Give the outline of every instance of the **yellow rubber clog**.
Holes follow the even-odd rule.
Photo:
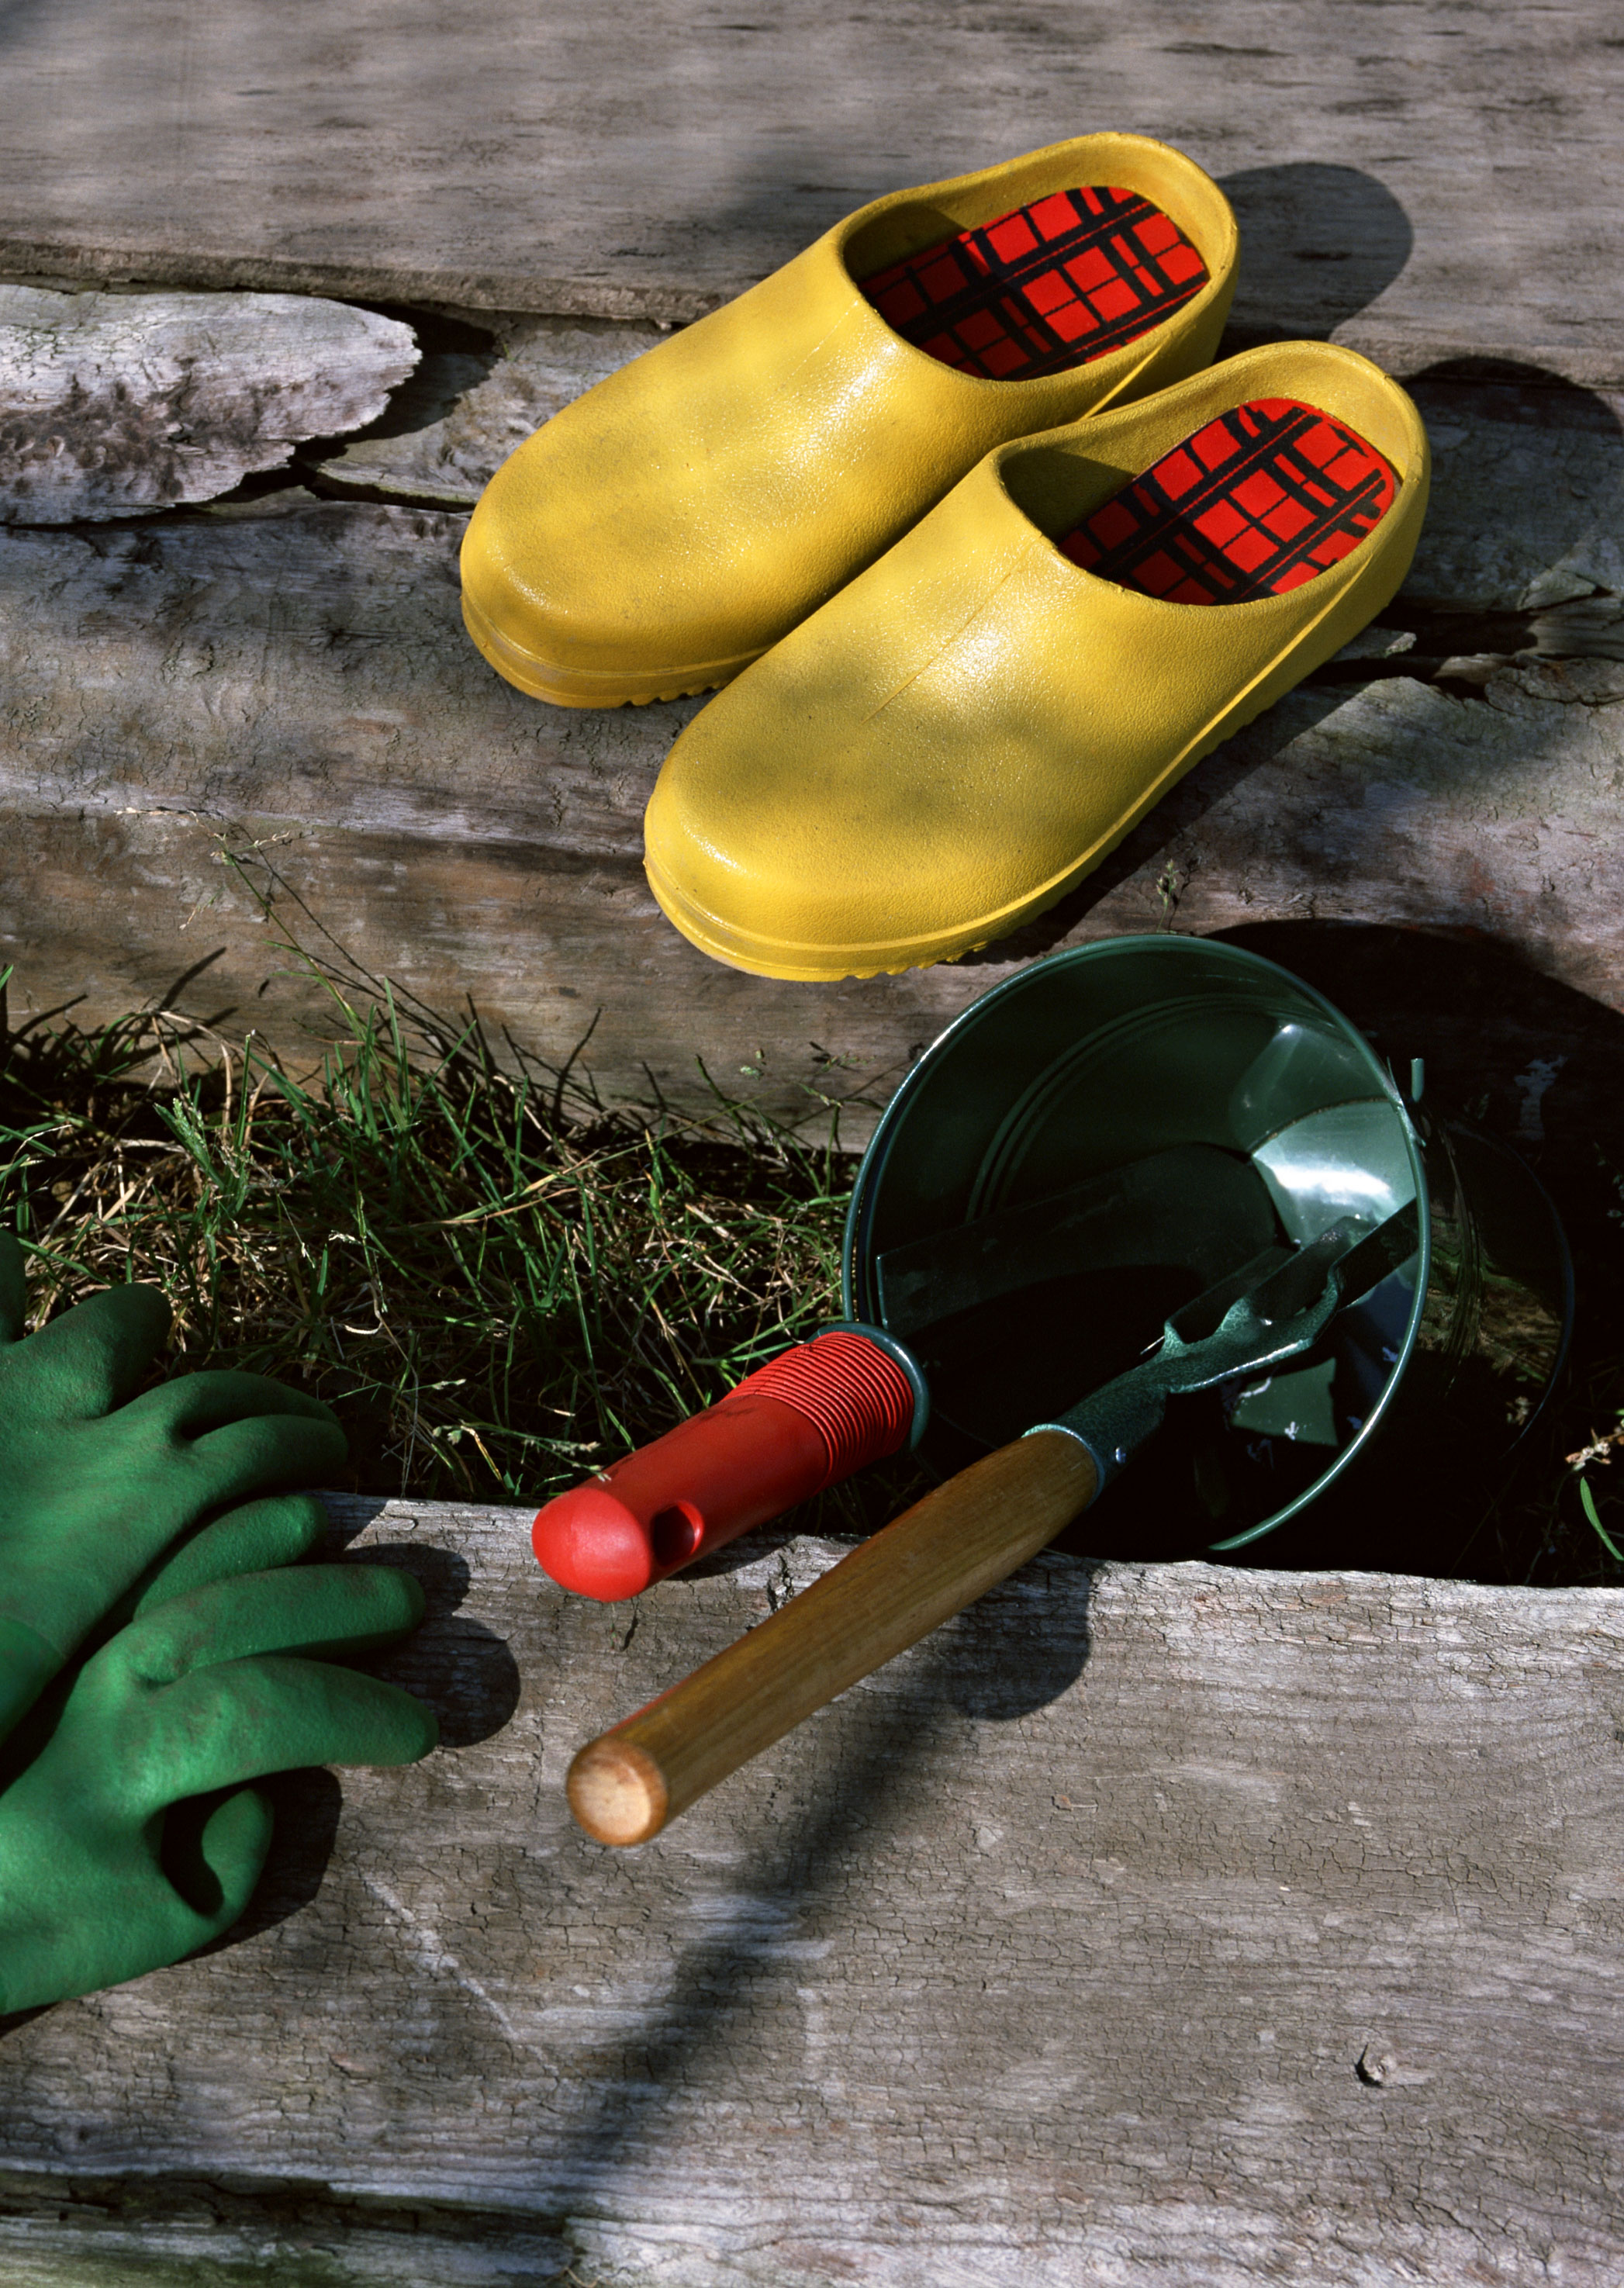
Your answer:
[[[472,640],[500,673],[529,694],[564,705],[610,705],[687,695],[725,684],[876,558],[997,443],[1166,386],[1211,361],[1233,291],[1238,239],[1229,203],[1200,168],[1165,145],[1131,135],[1079,137],[1002,165],[871,202],[757,287],[606,378],[551,420],[497,471],[471,518],[461,556],[464,618]],[[1081,221],[1063,210],[1064,194],[1091,185],[1153,220],[1153,234],[1131,241],[1102,209],[1097,242],[1069,269],[1027,259],[1008,297],[947,297],[938,326],[925,306],[942,283],[941,265],[916,260],[927,249],[999,281],[1017,243]],[[1134,306],[1143,287],[1146,308],[1173,311],[1135,336]],[[1185,269],[1161,275],[1154,230]]]
[[[677,927],[714,957],[758,974],[818,981],[892,972],[955,957],[1018,928],[1075,886],[1192,765],[1330,656],[1390,600],[1410,566],[1430,481],[1426,433],[1406,393],[1360,356],[1327,345],[1298,342],[1250,351],[1147,401],[994,449],[928,517],[698,715],[668,755],[646,816],[646,865],[656,898]]]

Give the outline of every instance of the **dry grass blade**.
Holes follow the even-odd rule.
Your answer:
[[[336,960],[317,962],[283,937],[282,950],[326,985],[336,1030],[308,1077],[289,1072],[259,1043],[158,1008],[86,1032],[59,1010],[10,1034],[0,978],[0,1213],[28,1246],[36,1322],[109,1281],[151,1281],[171,1302],[176,1338],[164,1370],[234,1363],[297,1380],[335,1406],[351,1435],[351,1484],[373,1493],[537,1502],[720,1396],[750,1370],[839,1312],[839,1247],[851,1172],[834,1124],[818,1146],[717,1096],[709,1121],[603,1108],[584,1072],[495,1056],[475,1016],[456,1026]],[[1570,1387],[1481,1520],[1471,1561],[1483,1578],[1617,1582],[1624,1573],[1624,1500],[1607,1466],[1624,1432],[1596,1430],[1615,1415],[1624,1377],[1611,1347]],[[872,1529],[923,1488],[915,1466],[901,1458],[830,1492],[796,1524],[826,1531]]]
[[[459,1029],[406,1010],[385,986],[369,1003],[335,992],[339,1032],[308,1079],[295,1077],[257,1044],[154,1010],[87,1032],[59,1013],[0,1042],[0,1212],[29,1249],[35,1318],[45,1318],[93,1286],[134,1277],[160,1286],[176,1315],[169,1370],[230,1362],[296,1379],[335,1405],[351,1434],[353,1482],[364,1490],[444,1498],[537,1500],[720,1395],[743,1374],[838,1310],[838,1250],[850,1164],[721,1101],[710,1124],[603,1110],[584,1081],[543,1068],[503,1067],[473,1019]],[[845,1496],[883,1514],[888,1491]]]

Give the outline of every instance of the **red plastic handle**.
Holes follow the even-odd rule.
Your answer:
[[[862,1334],[838,1329],[783,1354],[709,1410],[543,1506],[534,1521],[532,1546],[545,1572],[566,1589],[604,1601],[623,1600],[903,1445],[913,1425],[915,1386],[895,1357]]]

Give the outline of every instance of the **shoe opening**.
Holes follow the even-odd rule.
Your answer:
[[[913,346],[960,371],[986,379],[1022,380],[1065,371],[1119,350],[1163,322],[1198,295],[1209,277],[1200,256],[1168,215],[1138,193],[1097,185],[1064,190],[926,248],[859,282],[870,306]]]
[[[1057,541],[1063,554],[1094,576],[1156,598],[1195,605],[1245,602],[1296,589],[1346,557],[1374,528],[1395,498],[1399,481],[1385,458],[1348,425],[1306,404],[1283,398],[1246,401],[1207,424]]]

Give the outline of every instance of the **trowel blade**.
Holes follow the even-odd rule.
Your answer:
[[[1365,1295],[1413,1257],[1419,1241],[1419,1212],[1414,1199],[1371,1231],[1353,1218],[1295,1250],[1265,1249],[1254,1261],[1168,1318],[1162,1350],[1137,1373],[1156,1372],[1168,1394],[1186,1393],[1260,1370],[1277,1358],[1297,1355],[1311,1346],[1335,1312]]]

